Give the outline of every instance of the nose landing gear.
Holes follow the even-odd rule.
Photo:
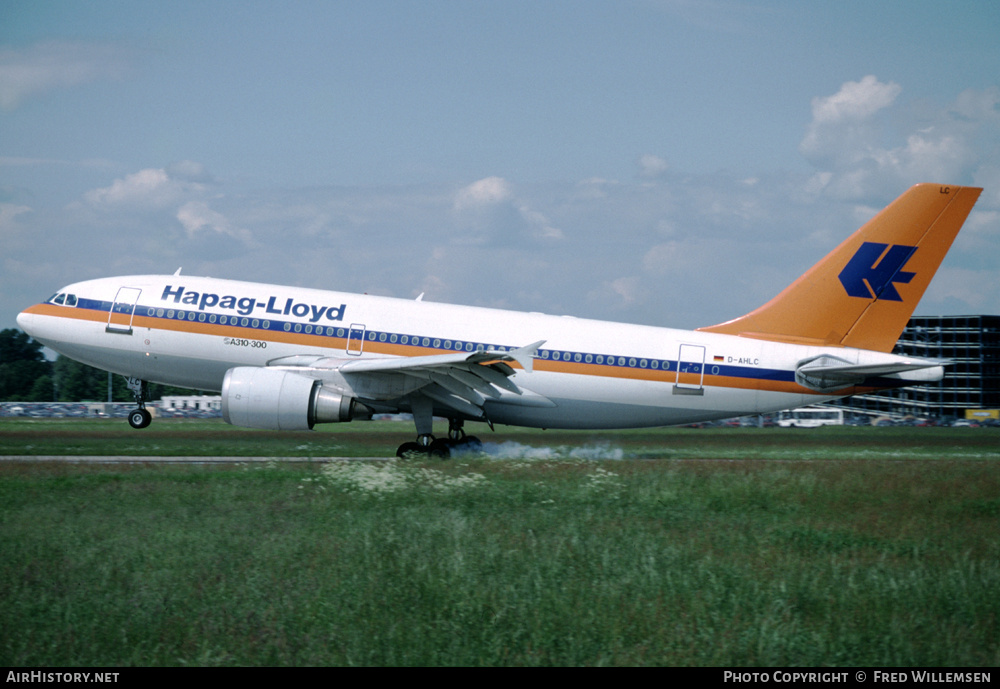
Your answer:
[[[136,429],[142,429],[147,427],[151,424],[152,417],[151,413],[146,409],[144,403],[148,393],[147,383],[140,379],[128,377],[128,388],[134,395],[137,406],[137,408],[130,412],[128,416],[128,421],[131,426]]]

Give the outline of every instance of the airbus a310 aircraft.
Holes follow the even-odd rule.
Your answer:
[[[182,275],[110,277],[72,284],[18,315],[18,324],[30,336],[65,356],[127,377],[138,404],[128,419],[136,429],[149,425],[151,416],[144,406],[147,381],[221,392],[224,420],[239,426],[263,429],[312,429],[314,424],[372,417],[373,413],[412,412],[418,438],[397,448],[399,457],[415,451],[447,457],[451,448],[475,441],[462,430],[465,420],[545,428],[605,429],[662,426],[776,411],[873,390],[942,379],[947,361],[892,355],[891,350],[982,189],[922,183],[908,190],[771,301],[736,320],[691,331],[372,296]],[[432,437],[432,416],[449,418],[448,438]]]

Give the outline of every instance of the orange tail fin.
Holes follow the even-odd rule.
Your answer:
[[[886,352],[891,351],[933,276],[979,196],[981,188],[920,184],[913,186],[772,300],[750,313],[731,321],[698,330],[775,341],[804,344],[839,345]]]

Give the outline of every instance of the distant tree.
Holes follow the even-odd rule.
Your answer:
[[[5,329],[0,332],[0,364],[19,360],[32,361],[45,361],[42,344],[33,340],[25,333],[18,329]]]
[[[37,380],[51,374],[52,366],[44,357],[42,344],[33,340],[25,333],[17,329],[5,329],[0,332],[0,400],[30,401],[33,393],[42,395],[44,399],[32,401],[52,401],[51,383],[47,393],[35,388]]]
[[[48,375],[44,375],[36,379],[28,396],[24,398],[24,401],[33,402],[43,402],[54,401],[55,396],[53,385],[53,379]]]
[[[107,401],[107,388],[108,376],[106,372],[60,355],[56,360],[54,366],[54,377],[58,391],[58,400],[66,402],[95,401]],[[132,398],[128,394],[125,383],[122,381],[113,386],[113,401],[128,401]]]

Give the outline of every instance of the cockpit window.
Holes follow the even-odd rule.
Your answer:
[[[58,293],[49,298],[48,302],[59,305],[63,305],[73,307],[77,306],[77,296],[73,294],[62,293]]]

